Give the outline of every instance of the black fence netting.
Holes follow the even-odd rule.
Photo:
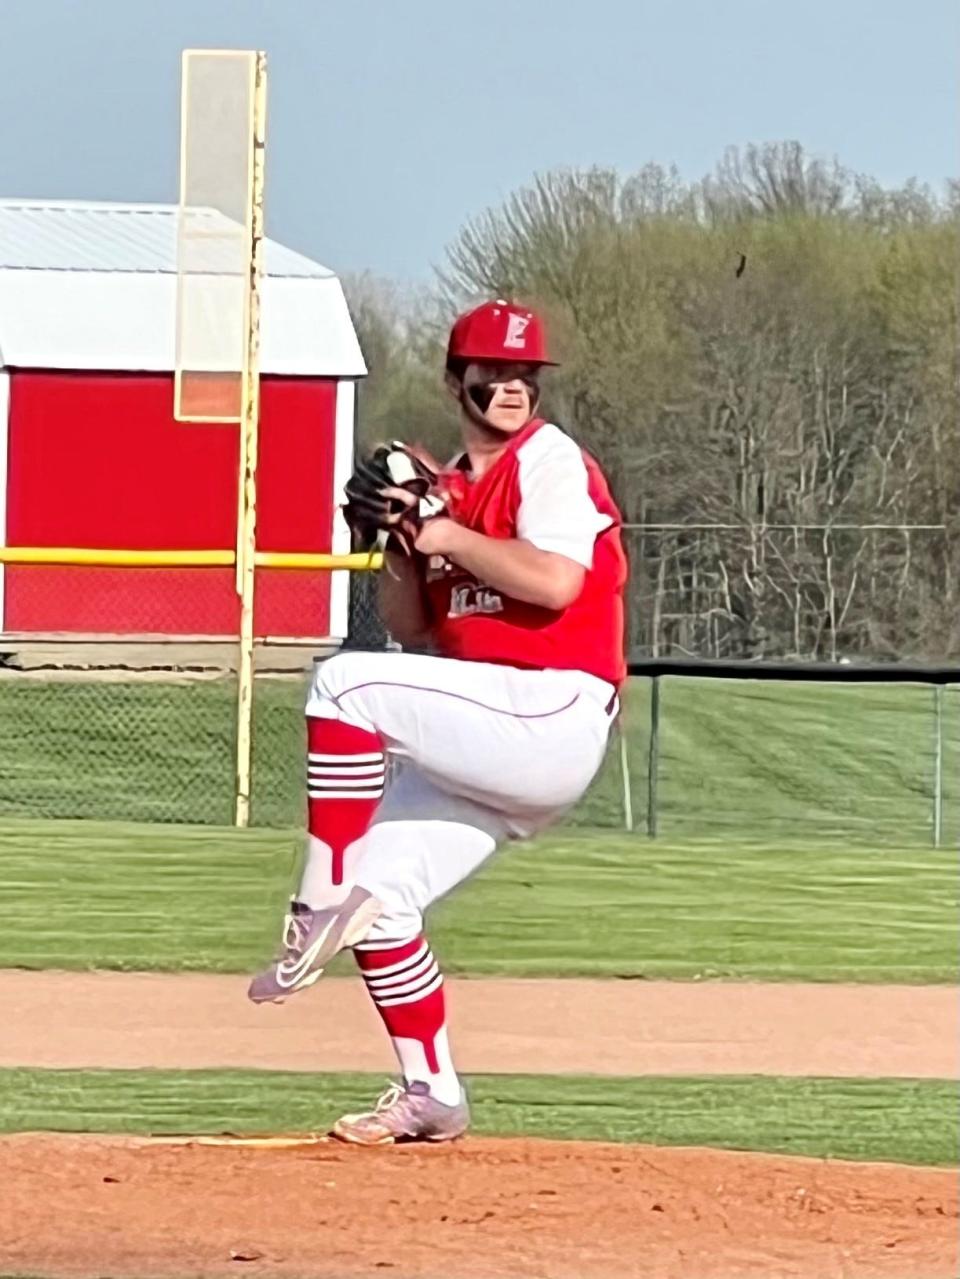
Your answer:
[[[892,845],[956,841],[960,836],[960,670],[800,663],[638,661],[623,692],[623,711],[600,774],[565,824],[682,839],[715,838],[853,841]],[[0,817],[89,818],[230,825],[234,815],[237,683],[231,670],[18,669],[0,665]],[[304,701],[310,673],[308,653],[300,670],[258,675],[254,683],[252,822],[267,827],[299,827],[304,815]],[[375,574],[352,574],[349,648],[383,649],[390,642],[377,613]]]

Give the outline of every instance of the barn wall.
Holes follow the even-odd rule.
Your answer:
[[[9,449],[6,537],[7,544],[156,549],[230,549],[234,546],[239,432],[235,426],[178,424],[172,418],[172,375],[13,371],[10,380]],[[231,569],[165,570],[8,566],[4,626],[7,631],[219,635],[236,634],[239,616]],[[271,550],[328,550],[330,546],[336,381],[325,379],[264,378],[261,391],[259,546]],[[329,619],[329,574],[260,570],[257,634],[325,636]]]
[[[258,548],[268,551],[330,552],[334,505],[334,471],[337,381],[325,379],[264,378],[261,387],[261,419],[258,482]],[[329,633],[331,573],[287,570],[258,570],[254,628],[258,636],[326,637]]]
[[[7,460],[8,456],[9,392],[9,373],[4,369],[0,369],[0,546],[6,545]],[[6,576],[5,565],[0,562],[0,631],[3,622]]]

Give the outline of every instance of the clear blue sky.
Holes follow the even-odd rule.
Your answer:
[[[650,160],[674,164],[690,179],[708,172],[728,144],[790,138],[891,184],[913,176],[937,186],[960,169],[960,3],[956,0],[484,0],[480,5],[451,0],[9,0],[3,0],[1,103],[4,132],[1,195],[172,201],[176,199],[179,57],[182,47],[264,47],[270,60],[267,231],[335,268],[425,280],[464,222],[547,168],[600,163],[630,172]]]

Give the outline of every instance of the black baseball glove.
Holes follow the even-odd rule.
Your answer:
[[[415,539],[423,522],[445,511],[445,501],[436,490],[437,471],[416,452],[399,441],[377,446],[369,457],[360,459],[345,486],[346,503],[342,507],[344,517],[361,549],[397,550],[408,555],[413,552]]]

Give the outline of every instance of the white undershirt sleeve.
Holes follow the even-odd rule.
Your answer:
[[[612,524],[612,519],[599,511],[590,496],[588,474],[579,446],[556,426],[546,424],[521,446],[518,455],[521,500],[517,520],[517,536],[542,550],[563,555],[588,569],[592,566],[596,536]]]

